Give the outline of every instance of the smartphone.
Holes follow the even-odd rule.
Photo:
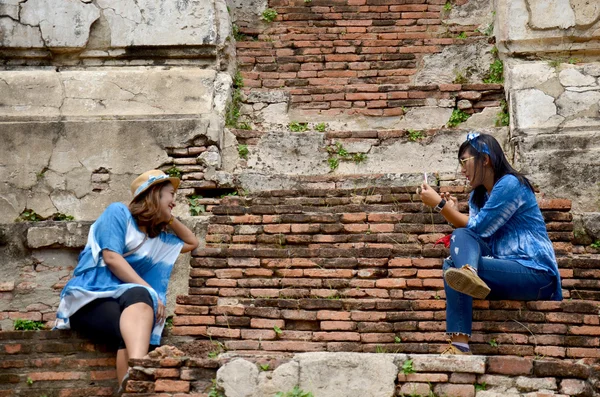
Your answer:
[[[424,183],[427,184],[428,184],[428,182],[427,173],[423,173],[424,177]]]

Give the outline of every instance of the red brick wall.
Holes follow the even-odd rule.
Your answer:
[[[89,396],[111,396],[116,389],[115,352],[89,342],[68,331],[16,331],[12,332],[0,332],[0,397],[25,396],[55,396],[66,397]]]
[[[93,345],[69,332],[61,331],[0,332],[0,397],[46,396],[62,397],[113,396],[117,388],[114,367],[114,352]],[[397,378],[395,395],[400,396],[418,391],[425,395],[432,389],[441,394],[475,396],[474,384],[488,382],[488,388],[500,384],[514,383],[515,377],[526,378],[529,383],[524,387],[533,392],[551,383],[564,395],[587,395],[598,388],[600,367],[595,359],[571,360],[563,358],[559,361],[541,357],[489,357],[485,359],[485,371],[476,375],[463,367],[466,360],[434,362],[431,356],[412,355],[408,356],[397,355],[399,360],[409,359],[419,361],[422,368],[416,373],[406,375],[400,370]],[[218,368],[236,357],[240,357],[267,368],[269,373],[290,360],[290,355],[281,354],[244,355],[239,354],[213,359],[183,351],[165,344],[142,359],[131,360],[130,378],[125,387],[128,396],[147,396],[151,395],[208,397]],[[536,383],[536,378],[544,381]]]
[[[427,98],[436,99],[454,98],[467,91],[476,91],[473,110],[469,109],[469,113],[478,111],[487,106],[497,106],[503,97],[503,85],[487,84],[452,84],[415,86],[412,77],[420,66],[424,55],[438,53],[447,45],[459,45],[476,41],[488,41],[487,37],[476,31],[477,26],[448,26],[442,24],[444,0],[313,0],[309,2],[302,0],[270,0],[268,5],[278,12],[277,19],[263,29],[242,20],[237,21],[241,33],[248,36],[237,41],[238,64],[243,76],[246,90],[263,89],[283,89],[291,94],[292,106],[313,113],[332,115],[341,113],[374,116],[395,116],[404,114],[403,107],[424,106]],[[467,39],[455,38],[460,32],[465,32]],[[474,94],[466,93],[467,100]]]
[[[449,251],[433,242],[453,230],[441,216],[425,208],[412,193],[413,187],[320,191],[275,191],[248,198],[228,198],[214,209],[206,238],[207,248],[197,251],[192,261],[189,295],[179,297],[173,334],[225,339],[225,347],[235,350],[300,351],[374,351],[378,349],[414,353],[435,353],[445,341],[445,305],[441,266]],[[600,259],[572,254],[572,219],[569,200],[544,200],[540,203],[559,261],[565,297],[564,302],[475,301],[473,348],[479,354],[566,357],[599,357],[600,340],[598,283]],[[466,209],[463,187],[444,187],[457,194],[462,201],[461,208]]]

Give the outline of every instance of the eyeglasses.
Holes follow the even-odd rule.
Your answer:
[[[471,156],[473,157],[463,158],[465,159],[459,159],[459,161],[461,168],[465,168],[466,167],[466,163],[467,161],[475,158],[475,156]]]

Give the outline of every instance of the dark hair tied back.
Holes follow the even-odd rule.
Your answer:
[[[458,153],[459,161],[467,150],[474,158],[474,163],[479,166],[479,170],[482,170],[482,165],[486,155],[489,156],[494,176],[494,184],[500,179],[508,174],[513,175],[523,184],[533,191],[535,191],[530,181],[521,173],[515,170],[508,161],[498,141],[492,136],[488,134],[481,134],[472,132],[467,135],[467,140],[461,144]],[[478,208],[482,208],[485,202],[486,190],[485,186],[481,185],[474,189],[473,196],[473,204]]]

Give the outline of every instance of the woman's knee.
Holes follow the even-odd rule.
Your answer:
[[[452,233],[451,242],[453,242],[457,239],[471,238],[477,236],[474,232],[469,229],[465,228],[457,228],[459,229],[455,229]]]

